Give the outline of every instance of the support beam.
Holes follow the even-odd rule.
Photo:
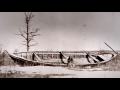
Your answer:
[[[113,51],[117,54],[119,53],[117,52],[110,47],[107,43],[103,42],[111,49],[113,50],[111,51]]]

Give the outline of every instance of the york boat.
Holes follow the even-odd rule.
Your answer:
[[[52,60],[41,60],[36,53],[33,53],[35,57],[35,59],[33,60],[28,59],[18,56],[17,55],[8,53],[8,54],[14,61],[16,63],[19,65],[24,66],[29,66],[44,65],[49,65],[53,66],[60,65],[58,66],[63,65],[63,66],[65,65],[69,65],[68,61],[69,57],[70,56],[65,55],[64,53],[60,52],[60,56],[61,54],[59,62],[55,60],[56,61]],[[108,62],[114,59],[117,55],[117,54],[112,53],[108,53],[94,54],[90,55],[88,52],[85,56],[85,57],[77,59],[75,58],[73,58],[73,62],[72,64],[76,65],[87,66],[100,64]]]

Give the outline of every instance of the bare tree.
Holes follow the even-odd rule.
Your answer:
[[[25,14],[25,30],[21,31],[20,29],[20,34],[16,34],[21,36],[25,39],[24,40],[23,42],[25,43],[21,43],[26,46],[28,52],[31,46],[34,46],[38,43],[34,43],[32,44],[30,43],[34,41],[34,37],[39,36],[37,35],[41,35],[37,32],[41,29],[38,28],[32,29],[31,30],[30,23],[32,20],[32,19],[34,16],[32,12],[27,12],[23,13]]]

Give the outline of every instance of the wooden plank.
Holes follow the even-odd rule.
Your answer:
[[[38,61],[42,61],[36,53],[34,53],[34,54]]]
[[[104,42],[108,47],[112,49],[112,51],[113,51],[117,54],[118,54],[115,50],[111,48],[108,44]]]

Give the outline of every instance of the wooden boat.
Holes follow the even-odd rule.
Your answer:
[[[73,57],[73,63],[71,64],[77,65],[86,66],[90,66],[100,64],[105,63],[114,59],[117,55],[118,54],[111,53],[107,53],[95,54],[91,55],[88,53],[86,53],[86,57],[85,58],[75,59]],[[61,62],[65,63],[63,64],[68,64],[68,59],[69,57],[63,53],[61,53],[63,56],[61,60]]]
[[[56,61],[58,60],[41,60],[38,55],[34,52],[33,55],[34,55],[34,59],[31,59],[31,60],[21,57],[18,56],[13,54],[8,53],[9,56],[16,62],[20,65],[25,66],[23,65],[28,65],[32,66],[44,64],[42,65],[53,65],[51,66],[57,65],[61,66],[62,65],[70,65],[74,66],[76,65],[89,66],[101,64],[108,62],[114,59],[118,54],[118,53],[113,50],[109,45],[105,43],[105,44],[111,48],[114,52],[115,53],[107,53],[95,54],[91,54],[91,55],[88,53],[86,53],[85,57],[79,58],[80,59],[73,58],[72,63],[70,62],[68,62],[70,58],[71,57],[64,54],[65,53],[60,52],[60,60]]]

